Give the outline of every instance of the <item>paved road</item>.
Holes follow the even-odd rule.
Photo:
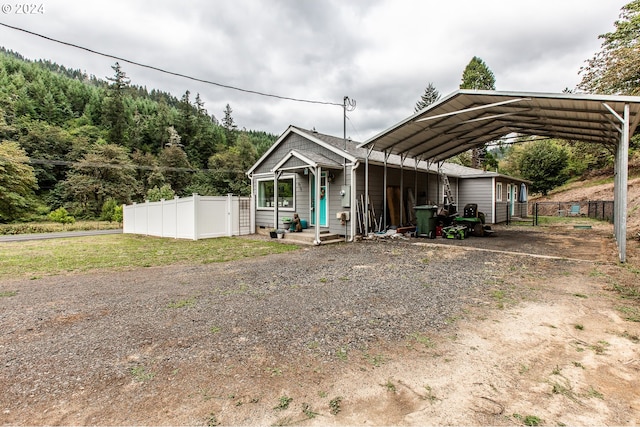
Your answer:
[[[0,235],[0,242],[10,242],[21,241],[36,240],[60,238],[76,237],[100,235],[113,234],[121,234],[123,229],[110,229],[108,230],[93,230],[77,231],[63,232],[41,233],[33,233],[13,235]]]

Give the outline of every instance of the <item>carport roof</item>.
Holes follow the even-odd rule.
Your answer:
[[[627,96],[517,92],[459,90],[364,142],[359,146],[421,160],[441,161],[477,146],[512,135],[523,135],[617,145],[620,140],[620,124],[612,110],[622,117],[625,105],[629,105],[630,119],[629,134],[633,135],[640,119],[640,97]]]

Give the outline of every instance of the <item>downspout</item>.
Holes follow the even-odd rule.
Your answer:
[[[351,167],[351,191],[350,198],[351,196],[350,207],[351,236],[347,241],[352,243],[355,239],[356,229],[356,224],[354,212],[355,208],[356,198],[355,192],[356,184],[356,171],[360,164],[361,163],[357,160]]]

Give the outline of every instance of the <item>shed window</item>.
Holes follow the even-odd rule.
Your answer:
[[[501,182],[498,182],[496,185],[496,201],[501,202],[502,200],[502,198],[503,186]]]
[[[294,210],[295,204],[294,177],[287,177],[278,179],[278,207],[284,209],[289,209]],[[275,207],[274,196],[274,180],[260,180],[258,183],[258,208],[271,208]]]

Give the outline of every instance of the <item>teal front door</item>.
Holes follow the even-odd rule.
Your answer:
[[[318,224],[322,227],[326,227],[327,225],[328,208],[327,197],[327,176],[324,172],[321,174],[320,187],[320,201],[319,199],[320,224]],[[315,176],[311,174],[311,199],[310,203],[311,209],[311,219],[310,223],[315,226],[316,216],[315,208],[316,198],[316,193]]]

